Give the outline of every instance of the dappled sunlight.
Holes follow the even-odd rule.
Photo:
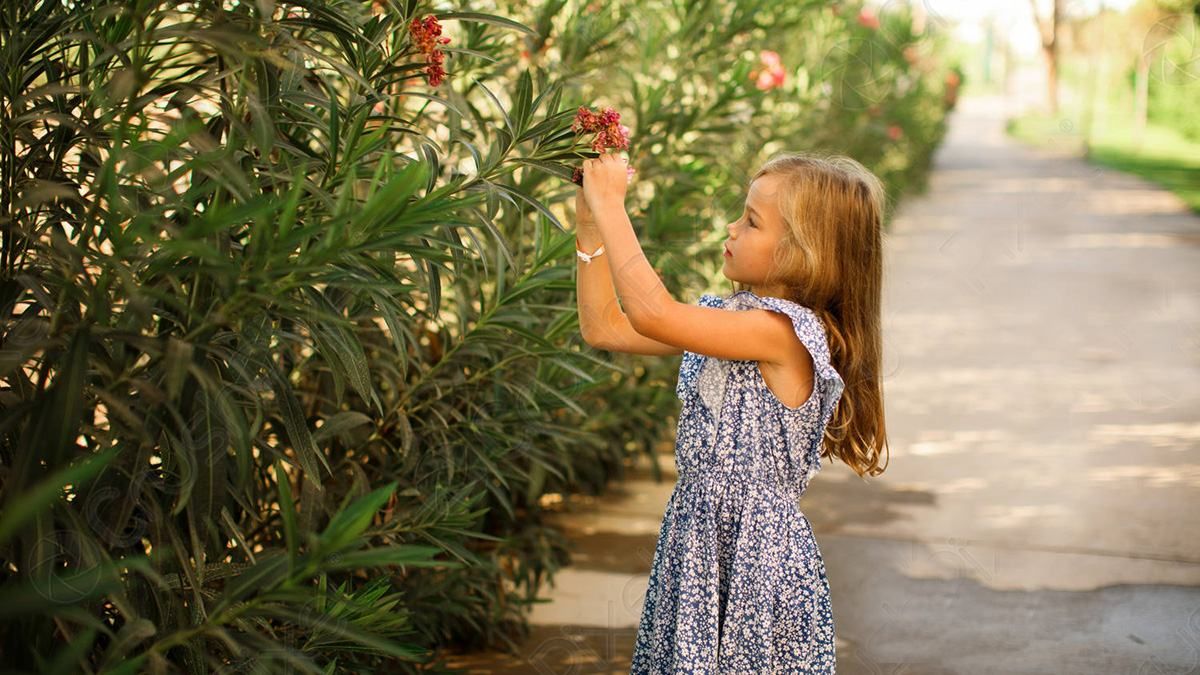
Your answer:
[[[1092,413],[1110,411],[1117,408],[1111,396],[1103,393],[1089,392],[1086,391],[1078,393],[1068,412],[1075,413]]]
[[[934,215],[923,216],[919,219],[898,217],[892,222],[890,231],[885,234],[888,248],[898,250],[919,245],[906,238],[898,235],[913,233],[923,233],[931,231],[952,231],[959,230],[962,224],[960,219],[951,214],[941,217]]]
[[[906,373],[885,385],[892,396],[888,401],[888,409],[895,412],[902,411],[907,414],[920,414],[944,411],[951,400],[955,414],[970,413],[996,413],[1005,420],[1024,419],[1039,413],[1026,397],[1020,400],[1014,392],[1027,392],[1043,383],[1046,375],[1036,369],[1006,366],[991,368],[950,368]],[[1043,386],[1040,395],[1050,389]]]
[[[647,508],[640,514],[634,511],[621,512],[613,510],[599,511],[587,513],[575,513],[570,516],[571,529],[579,534],[588,536],[607,533],[614,533],[630,536],[655,536],[659,533],[663,519],[660,506],[657,510]]]
[[[962,452],[977,452],[981,443],[993,443],[1012,438],[1011,434],[1001,429],[971,429],[945,432],[931,432],[924,435],[934,437],[915,441],[908,446],[908,454],[915,456],[929,456],[951,454]]]
[[[1173,193],[1154,187],[1143,189],[1131,189],[1121,190],[1115,189],[1095,190],[1088,194],[1087,206],[1090,213],[1108,216],[1119,215],[1142,215],[1180,213],[1186,211],[1186,206],[1182,199]]]
[[[1134,479],[1150,487],[1183,487],[1196,488],[1200,487],[1200,464],[1175,464],[1173,465],[1129,465],[1093,467],[1084,474],[1088,480],[1104,483],[1123,483]]]
[[[1063,519],[1076,516],[1076,512],[1060,504],[1047,503],[1034,505],[992,504],[983,506],[978,510],[976,521],[979,525],[1015,531],[1019,529],[1042,530],[1045,522],[1052,519]]]
[[[1160,448],[1179,450],[1194,450],[1200,446],[1200,424],[1181,422],[1168,422],[1155,424],[1132,424],[1122,425],[1110,424],[1096,425],[1090,429],[1088,442],[1101,445],[1124,445],[1132,443]]]
[[[535,604],[529,616],[530,625],[545,625],[570,624],[581,626],[636,627],[647,587],[647,580],[644,574],[628,574],[579,569],[568,567],[555,572],[554,593],[549,596],[549,601]]]
[[[979,588],[999,591],[1036,590],[1088,591],[1116,584],[1136,584],[1148,578],[1161,579],[1163,583],[1190,585],[1195,583],[1194,567],[1184,562],[1115,557],[1085,550],[1065,550],[1061,547],[1045,546],[1018,549],[957,538],[936,538],[926,542],[901,542],[882,544],[895,549],[891,556],[893,569],[906,580],[945,581],[969,579],[979,583]]]
[[[1096,232],[1070,235],[1063,237],[1059,246],[1066,248],[1167,248],[1178,246],[1179,242],[1177,236],[1167,233],[1127,232],[1115,232],[1109,233]]]
[[[1092,179],[1085,177],[1074,178],[1058,176],[1037,176],[1033,177],[993,177],[973,187],[974,192],[985,193],[1011,193],[1018,194],[1041,193],[1070,193],[1074,195],[1090,190],[1092,186]]]
[[[935,487],[937,494],[946,495],[963,493],[982,490],[988,486],[987,480],[977,477],[962,477],[938,483]]]

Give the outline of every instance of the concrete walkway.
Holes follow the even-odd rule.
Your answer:
[[[826,462],[800,504],[816,531],[831,581],[840,674],[879,673],[1200,673],[1200,222],[1175,196],[1131,176],[1100,169],[1068,156],[1028,149],[1003,136],[1003,101],[964,98],[937,157],[928,194],[906,199],[885,241],[885,393],[891,462],[884,476],[863,481],[842,464]],[[561,521],[577,547],[573,566],[558,573],[549,603],[538,607],[520,659],[477,653],[455,661],[473,673],[626,673],[657,533],[675,475],[658,484],[643,471],[602,500],[575,500]],[[662,463],[672,466],[668,445]]]

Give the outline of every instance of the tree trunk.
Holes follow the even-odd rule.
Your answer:
[[[1134,122],[1133,141],[1135,147],[1140,146],[1147,122],[1148,108],[1148,87],[1150,60],[1145,53],[1138,58],[1135,80]]]
[[[1058,48],[1057,33],[1062,14],[1062,0],[1053,0],[1052,11],[1049,20],[1043,20],[1038,12],[1037,0],[1030,0],[1034,18],[1039,30],[1041,37],[1043,57],[1046,63],[1047,83],[1047,102],[1049,110],[1052,115],[1057,115],[1059,110],[1058,91]]]

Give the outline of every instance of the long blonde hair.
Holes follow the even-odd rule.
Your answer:
[[[779,175],[778,207],[786,227],[784,237],[774,253],[773,275],[765,281],[767,286],[785,288],[785,298],[811,308],[825,324],[833,365],[847,385],[824,435],[822,455],[841,459],[859,475],[880,476],[888,465],[878,466],[881,453],[888,454],[882,388],[881,292],[882,288],[882,231],[887,205],[887,193],[881,181],[858,161],[843,155],[824,155],[811,152],[788,152],[772,156],[749,180],[772,174]]]

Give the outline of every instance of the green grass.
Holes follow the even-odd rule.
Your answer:
[[[1134,137],[1132,118],[1119,116],[1098,116],[1092,126],[1090,151],[1086,156],[1092,162],[1134,174],[1161,185],[1180,196],[1194,212],[1200,213],[1200,142],[1188,139],[1172,129],[1151,123],[1147,125],[1140,144]],[[1068,113],[1055,117],[1040,113],[1032,113],[1009,120],[1008,133],[1021,140],[1038,146],[1085,151],[1082,131],[1073,124],[1081,116]]]

